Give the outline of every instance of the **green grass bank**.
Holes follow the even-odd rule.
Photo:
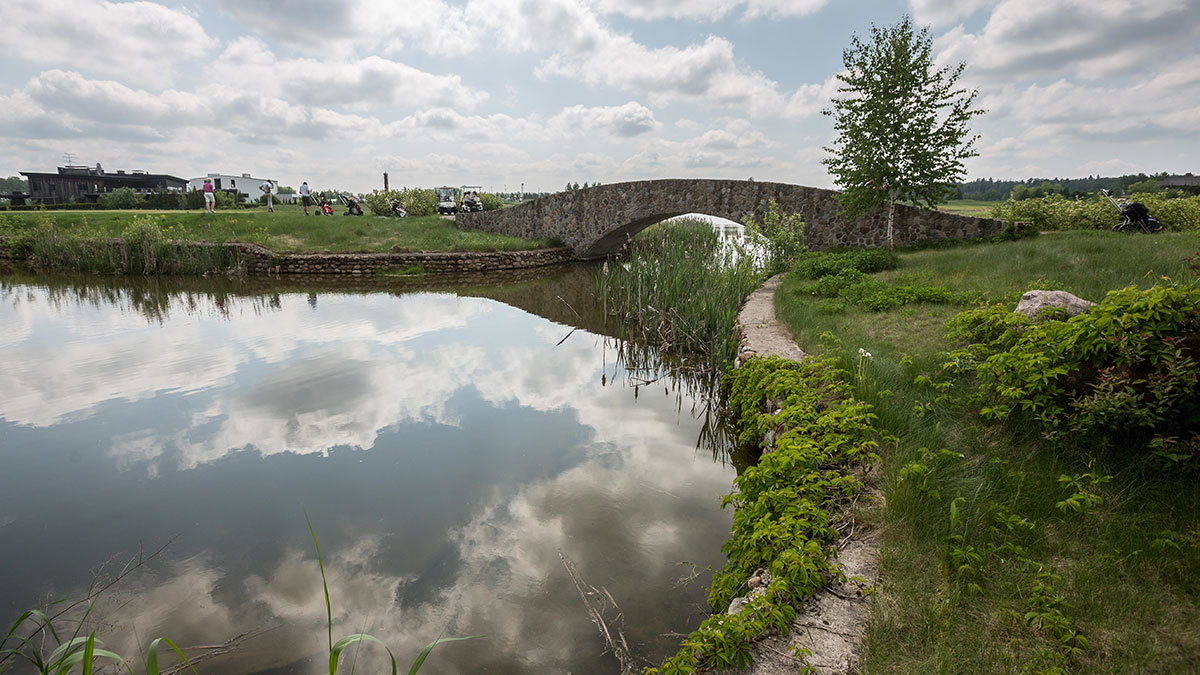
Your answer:
[[[862,663],[863,672],[943,673],[1194,672],[1200,669],[1200,474],[1197,470],[1196,412],[1197,236],[1179,232],[1148,236],[1079,231],[1048,234],[1028,240],[901,253],[892,270],[826,275],[790,273],[776,297],[777,313],[804,348],[838,364],[854,397],[872,406],[880,436],[886,505],[869,516],[882,531],[882,579],[874,599]],[[1084,316],[1043,330],[1008,317],[1024,290],[1065,290],[1102,305]],[[1183,407],[1160,406],[1170,396]]]
[[[134,225],[154,225],[169,240],[219,243],[233,241],[256,243],[279,253],[354,252],[447,252],[535,250],[555,247],[559,243],[549,240],[527,240],[515,237],[456,229],[454,220],[437,216],[399,218],[372,215],[343,216],[340,208],[331,216],[305,215],[301,206],[281,205],[272,213],[263,208],[233,210],[207,214],[202,211],[33,211],[0,213],[0,237],[17,238],[32,236],[51,223],[65,233],[78,238],[120,238]]]

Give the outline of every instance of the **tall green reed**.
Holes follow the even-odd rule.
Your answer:
[[[706,221],[684,219],[654,225],[630,240],[628,261],[610,259],[597,274],[596,285],[606,316],[616,317],[618,337],[629,337],[654,343],[677,355],[701,355],[715,368],[734,359],[737,353],[736,317],[745,299],[763,281],[764,273],[760,264],[743,247],[724,245]]]

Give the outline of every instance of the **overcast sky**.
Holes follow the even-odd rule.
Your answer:
[[[820,160],[832,138],[832,122],[820,113],[833,93],[843,51],[853,36],[908,15],[931,28],[939,62],[969,64],[964,77],[989,113],[975,122],[981,155],[968,163],[969,177],[1087,176],[1159,171],[1200,172],[1200,0],[402,0],[211,0],[207,2],[111,2],[103,0],[3,0],[0,17],[0,175],[53,170],[72,152],[77,163],[194,177],[212,172],[255,175],[287,184],[366,191],[380,186],[386,170],[393,185],[483,184],[487,190],[559,190],[566,183],[673,177],[750,178],[832,187]]]

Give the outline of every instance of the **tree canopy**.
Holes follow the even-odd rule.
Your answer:
[[[853,35],[850,47],[843,51],[844,71],[837,76],[841,83],[831,108],[822,112],[833,117],[838,137],[824,163],[842,190],[841,203],[847,218],[854,218],[888,203],[889,207],[888,238],[891,242],[892,208],[896,201],[908,201],[930,209],[953,193],[966,172],[962,161],[978,154],[973,148],[978,136],[969,136],[969,120],[985,111],[971,108],[978,92],[956,86],[966,64],[935,69],[932,57],[932,39],[927,27],[917,32],[908,16],[897,25],[883,28],[872,26],[869,42]]]

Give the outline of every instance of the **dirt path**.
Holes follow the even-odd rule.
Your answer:
[[[831,584],[814,595],[793,622],[788,636],[771,636],[756,643],[753,652],[755,665],[747,670],[737,672],[746,675],[780,675],[807,672],[826,674],[858,672],[858,652],[865,629],[870,600],[863,590],[876,585],[878,577],[878,534],[853,519],[853,514],[844,513],[841,539],[836,558],[847,581]],[[805,353],[796,343],[788,329],[777,321],[774,306],[774,296],[783,276],[777,275],[769,280],[748,299],[738,317],[738,325],[742,336],[737,365],[754,355],[775,355],[794,360],[804,359]],[[878,491],[865,478],[868,496],[879,497]]]

